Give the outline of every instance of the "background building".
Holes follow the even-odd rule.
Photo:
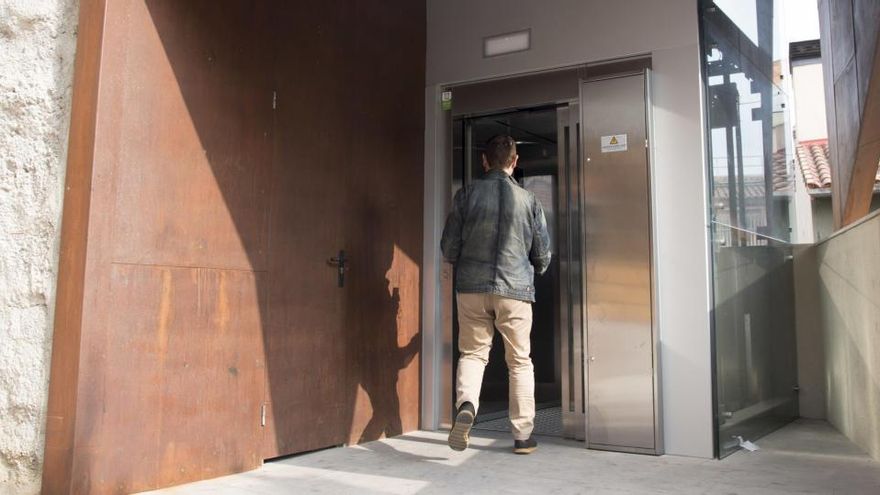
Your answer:
[[[815,234],[815,240],[823,240],[834,232],[834,221],[831,195],[832,185],[831,153],[828,138],[824,86],[824,81],[820,42],[816,39],[792,43],[790,51],[793,93],[797,117],[795,128],[797,161],[801,175],[797,180],[802,180],[810,199],[813,227]],[[870,210],[874,212],[880,205],[880,165],[878,168]]]

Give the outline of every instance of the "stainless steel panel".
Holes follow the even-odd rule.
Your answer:
[[[583,68],[575,67],[566,69],[543,72],[510,78],[505,78],[460,85],[449,88],[453,93],[453,105],[452,112],[454,116],[471,115],[500,112],[508,109],[534,107],[577,99],[579,81],[583,74]]]
[[[588,406],[587,441],[592,448],[656,450],[653,310],[652,301],[651,226],[650,192],[646,124],[645,75],[639,75],[584,82],[582,87],[584,163],[586,290],[588,378],[587,388]],[[618,151],[603,151],[602,136],[626,136],[626,149]]]
[[[558,120],[559,166],[559,244],[557,256],[560,262],[560,296],[559,303],[561,339],[561,399],[564,437],[585,440],[585,417],[583,391],[583,312],[582,285],[581,184],[579,105],[573,104],[568,107],[560,107],[557,111]]]
[[[479,115],[517,108],[535,107],[574,100],[579,97],[579,81],[586,79],[593,79],[607,76],[639,73],[651,67],[651,58],[644,56],[636,56],[631,58],[558,68],[529,74],[521,74],[459,84],[443,87],[453,92],[452,112],[454,117]]]

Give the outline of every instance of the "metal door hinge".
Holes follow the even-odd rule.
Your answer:
[[[277,91],[273,91],[273,93],[272,106],[273,110],[277,108]]]
[[[266,425],[266,403],[262,403],[261,406],[260,417],[260,421],[261,427],[265,427]]]

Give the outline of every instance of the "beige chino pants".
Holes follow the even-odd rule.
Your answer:
[[[532,307],[530,303],[490,294],[479,294],[459,293],[457,297],[459,328],[459,348],[460,354],[457,373],[457,409],[465,402],[471,402],[478,411],[480,391],[495,329],[501,333],[505,347],[505,357],[509,374],[509,412],[514,440],[528,440],[534,426],[535,408],[534,391],[535,387],[534,370],[530,355],[530,334],[532,323]]]

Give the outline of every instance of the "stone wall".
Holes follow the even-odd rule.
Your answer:
[[[0,0],[0,494],[39,492],[44,435],[59,238],[77,23],[77,0]]]

